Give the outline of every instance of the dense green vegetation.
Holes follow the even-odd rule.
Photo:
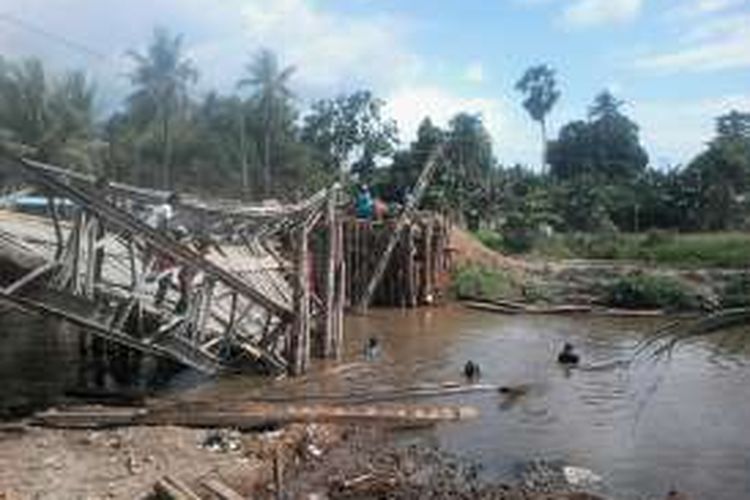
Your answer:
[[[482,299],[489,300],[502,298],[510,296],[517,289],[517,285],[514,279],[506,272],[500,270],[472,264],[459,267],[454,273],[452,283],[454,295],[458,298],[467,299]]]
[[[658,230],[651,230],[644,233],[626,233],[610,232],[592,233],[574,232],[549,236],[534,235],[529,242],[528,248],[524,252],[537,257],[561,259],[579,258],[584,259],[606,259],[639,261],[654,264],[669,264],[690,267],[708,267],[745,268],[750,262],[750,234],[741,232],[711,232],[682,234],[677,232]],[[497,232],[489,230],[480,230],[474,234],[487,246],[498,251],[510,253],[518,252],[518,243]]]
[[[129,52],[130,66],[122,69],[132,85],[129,96],[107,116],[95,115],[96,85],[79,72],[51,76],[38,60],[0,61],[0,148],[126,182],[164,188],[250,198],[275,197],[293,199],[338,179],[347,182],[354,177],[371,183],[377,196],[403,203],[431,148],[444,142],[446,152],[423,204],[450,215],[456,222],[482,234],[492,247],[517,252],[646,259],[661,262],[705,261],[719,265],[741,265],[747,263],[742,236],[728,233],[720,237],[672,236],[660,242],[621,234],[658,230],[686,232],[746,230],[750,221],[750,113],[730,111],[717,118],[715,136],[707,139],[706,149],[685,165],[667,169],[654,169],[640,141],[638,125],[623,112],[623,102],[607,91],[596,96],[583,118],[564,125],[555,138],[548,138],[547,121],[564,89],[558,87],[555,70],[547,65],[532,66],[515,84],[523,106],[542,131],[543,169],[498,164],[493,152],[492,141],[481,116],[460,112],[443,128],[425,117],[412,144],[399,144],[397,124],[383,115],[384,101],[365,89],[320,100],[303,109],[294,94],[296,69],[281,62],[271,51],[263,50],[251,57],[243,73],[237,75],[235,92],[195,94],[201,71],[186,55],[182,37],[157,29],[146,50]]]
[[[620,279],[607,288],[606,299],[607,304],[614,307],[631,308],[661,308],[673,311],[695,309],[698,305],[695,297],[691,296],[679,282],[673,279],[666,277],[641,274],[635,274]]]

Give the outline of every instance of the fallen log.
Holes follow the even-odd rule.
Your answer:
[[[242,429],[253,429],[268,423],[321,422],[390,424],[408,423],[425,424],[476,418],[478,414],[477,408],[466,406],[431,405],[333,405],[244,403],[227,405],[217,410],[210,405],[176,404],[169,407],[155,409],[141,408],[115,408],[105,407],[50,410],[39,413],[30,419],[30,424],[44,427],[87,429],[143,425],[152,426],[164,426],[171,425],[203,428],[230,427]]]
[[[463,306],[473,309],[512,315],[515,314],[538,314],[542,315],[569,314],[578,314],[585,313],[599,316],[622,317],[661,317],[667,314],[663,309],[624,309],[600,307],[596,307],[589,305],[568,304],[543,306],[528,305],[516,302],[497,300],[468,300],[462,302]]]
[[[432,384],[402,388],[369,391],[365,393],[329,394],[308,394],[300,396],[263,396],[253,397],[253,402],[276,403],[299,403],[316,401],[329,403],[338,402],[345,404],[358,404],[395,401],[405,399],[437,397],[480,392],[500,392],[501,386],[486,384],[465,384],[458,382],[446,382],[439,384]]]
[[[29,420],[29,424],[44,427],[76,429],[98,429],[138,425],[148,413],[148,409],[141,407],[81,407],[68,409],[52,409],[37,413]]]
[[[542,306],[527,305],[515,303],[500,303],[480,301],[463,301],[463,305],[469,308],[505,314],[568,314],[589,313],[593,311],[593,307],[586,305],[576,305],[572,304],[568,305]]]

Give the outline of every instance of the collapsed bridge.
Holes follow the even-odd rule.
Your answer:
[[[254,365],[276,372],[302,373],[308,365],[311,348],[311,322],[320,323],[321,354],[336,358],[341,350],[343,305],[342,290],[335,278],[322,300],[310,300],[307,239],[313,226],[322,227],[327,243],[331,276],[343,273],[339,241],[340,225],[335,208],[338,186],[319,192],[295,205],[249,206],[233,202],[208,203],[187,196],[175,206],[175,217],[183,220],[189,231],[231,236],[204,253],[147,224],[136,215],[138,205],[164,203],[171,193],[99,181],[84,175],[26,159],[13,161],[47,197],[49,219],[8,212],[0,213],[0,250],[3,260],[0,300],[17,308],[62,319],[80,326],[96,340],[115,344],[144,353],[166,357],[208,374]],[[182,293],[171,286],[160,295],[158,274],[191,276],[191,285]],[[73,206],[68,218],[61,217],[59,200],[65,200]]]
[[[339,359],[343,349],[343,308],[355,305],[363,307],[392,288],[409,290],[410,305],[416,305],[418,295],[431,298],[445,243],[435,219],[427,225],[415,210],[440,155],[439,149],[428,160],[410,199],[396,219],[380,224],[352,223],[340,205],[341,189],[337,183],[296,204],[251,205],[233,200],[203,200],[183,194],[174,205],[174,218],[194,239],[190,241],[146,223],[143,208],[166,204],[175,193],[111,182],[24,158],[7,160],[23,172],[28,183],[46,200],[42,217],[0,209],[0,303],[25,312],[54,317],[81,327],[80,344],[82,354],[118,351],[167,358],[207,374],[252,368],[270,372],[300,374],[308,368],[311,355]],[[424,243],[415,246],[412,227],[425,227]],[[381,234],[368,240],[350,241],[351,227],[357,228],[356,234]]]

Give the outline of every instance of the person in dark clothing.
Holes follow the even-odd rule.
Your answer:
[[[469,359],[464,366],[463,372],[465,377],[470,383],[479,379],[481,375],[481,371],[479,365],[473,361]]]
[[[558,356],[558,363],[565,365],[577,365],[579,362],[579,355],[575,353],[573,345],[569,343],[565,343],[562,352]]]

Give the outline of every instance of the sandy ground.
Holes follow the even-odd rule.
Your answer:
[[[137,427],[94,431],[29,428],[23,432],[6,429],[0,432],[0,499],[123,499],[148,498],[160,478],[169,475],[187,484],[204,498],[212,498],[202,485],[207,479],[217,478],[247,498],[255,498],[272,481],[276,455],[291,470],[308,455],[317,455],[337,440],[338,431],[331,426],[311,425],[292,425],[280,430],[258,433],[240,433],[170,427]]]

